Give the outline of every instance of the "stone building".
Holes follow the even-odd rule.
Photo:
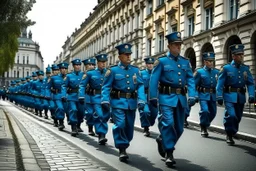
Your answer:
[[[78,58],[83,59],[94,56],[100,53],[107,53],[109,57],[109,65],[115,64],[118,57],[117,50],[113,47],[127,41],[133,45],[133,64],[143,67],[143,58],[147,56],[152,56],[156,58],[163,55],[167,52],[167,42],[164,36],[174,31],[181,31],[184,42],[182,48],[181,55],[189,58],[193,68],[199,67],[203,66],[202,53],[212,51],[216,53],[216,67],[219,68],[224,64],[232,61],[229,46],[235,43],[243,43],[245,46],[245,53],[244,60],[245,64],[250,65],[253,74],[256,75],[255,55],[256,43],[256,0],[161,0],[98,0],[98,4],[90,15],[72,35],[72,42],[70,38],[68,46],[70,50],[67,50],[69,59]],[[67,40],[62,48],[67,49]]]
[[[27,76],[30,76],[33,71],[42,70],[44,70],[44,61],[40,51],[40,47],[37,43],[32,40],[32,35],[31,31],[27,34],[27,29],[23,29],[21,33],[21,35],[18,39],[19,44],[18,51],[15,56],[15,62],[13,68],[10,68],[8,72],[5,72],[3,76],[1,77],[0,78],[0,86],[9,86],[9,84],[11,80],[15,80],[19,78],[23,78]]]

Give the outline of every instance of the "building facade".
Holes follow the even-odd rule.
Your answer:
[[[254,76],[256,75],[255,55],[256,53],[256,0],[161,0],[99,0],[98,4],[90,15],[80,26],[65,43],[63,47],[64,51],[68,52],[67,56],[70,62],[74,58],[86,59],[100,53],[107,53],[109,57],[109,64],[112,65],[118,60],[118,55],[115,46],[125,42],[130,42],[133,46],[133,64],[137,65],[142,68],[144,66],[143,59],[148,56],[159,57],[165,54],[168,50],[165,35],[178,30],[182,33],[183,43],[181,55],[189,58],[193,69],[203,66],[202,53],[211,51],[216,53],[216,67],[218,68],[232,60],[229,48],[229,46],[235,43],[243,43],[245,46],[245,53],[244,60],[245,64],[249,65]]]
[[[15,58],[15,62],[13,68],[10,68],[9,71],[4,73],[4,74],[0,79],[1,84],[0,86],[9,86],[9,84],[11,80],[15,80],[19,78],[23,78],[27,76],[30,76],[33,71],[42,70],[44,70],[44,63],[43,58],[40,51],[40,46],[32,40],[32,35],[31,30],[27,35],[27,31],[28,30],[24,29],[21,34],[22,35],[18,38],[19,46],[18,51],[16,54]]]

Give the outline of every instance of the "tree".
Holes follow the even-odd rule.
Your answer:
[[[21,33],[21,29],[29,26],[35,24],[35,22],[33,22],[26,17],[27,13],[31,10],[33,5],[37,1],[33,0],[1,0],[0,3],[0,75],[1,75],[6,71],[13,67],[16,52],[18,51],[18,40],[17,40]]]

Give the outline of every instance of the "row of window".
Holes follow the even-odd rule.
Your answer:
[[[27,58],[24,56],[23,57],[23,63],[21,64],[29,64],[29,56],[27,56]],[[20,62],[20,56],[18,54],[17,59],[17,64],[21,63]],[[26,60],[24,59],[26,58]]]
[[[16,75],[16,71],[13,71],[13,78],[14,77],[21,78],[25,78],[23,77],[29,76],[29,71],[26,72],[26,75],[25,74],[24,68],[23,67],[23,71],[21,75],[20,76],[20,72],[18,70]],[[9,72],[6,72],[6,76],[7,78],[12,77],[12,75],[9,75]]]

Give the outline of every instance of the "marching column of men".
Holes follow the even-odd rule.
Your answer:
[[[34,112],[41,117],[44,111],[45,119],[48,119],[48,110],[50,110],[54,125],[61,131],[65,128],[64,119],[67,118],[67,124],[71,126],[71,136],[77,136],[79,132],[83,132],[81,125],[85,118],[88,129],[88,135],[94,136],[97,133],[99,145],[104,145],[107,141],[106,135],[108,131],[108,121],[111,116],[113,121],[113,125],[112,129],[115,146],[119,151],[119,160],[123,162],[127,161],[129,157],[126,152],[133,138],[136,110],[138,109],[140,116],[141,126],[144,130],[144,136],[150,136],[149,128],[154,125],[157,117],[160,135],[156,140],[159,153],[161,157],[165,158],[165,164],[170,167],[176,164],[173,154],[176,145],[183,132],[184,126],[188,126],[187,119],[191,108],[195,103],[199,102],[200,108],[199,114],[202,137],[208,137],[209,135],[207,130],[216,115],[217,108],[216,102],[221,105],[225,104],[224,125],[227,136],[226,139],[227,144],[234,145],[233,136],[237,133],[241,119],[246,99],[246,87],[249,95],[248,102],[253,103],[255,99],[254,94],[255,90],[253,78],[248,66],[243,64],[244,45],[240,44],[232,45],[230,49],[232,53],[232,62],[223,66],[220,71],[214,68],[215,55],[214,52],[207,52],[202,55],[204,66],[195,70],[193,75],[190,63],[188,59],[180,55],[182,42],[180,32],[175,32],[166,36],[168,43],[168,51],[165,56],[155,59],[149,56],[144,59],[146,65],[146,69],[142,70],[135,66],[131,65],[132,44],[126,43],[117,46],[119,62],[115,65],[106,68],[106,64],[108,60],[107,54],[100,54],[82,61],[79,59],[72,60],[73,72],[67,73],[69,64],[64,62],[57,65],[55,64],[46,68],[46,78],[43,71],[32,72],[32,75],[25,78],[19,79],[11,82],[9,89],[5,91],[10,101],[26,109]],[[85,72],[81,71],[81,64],[83,63],[85,67]]]

